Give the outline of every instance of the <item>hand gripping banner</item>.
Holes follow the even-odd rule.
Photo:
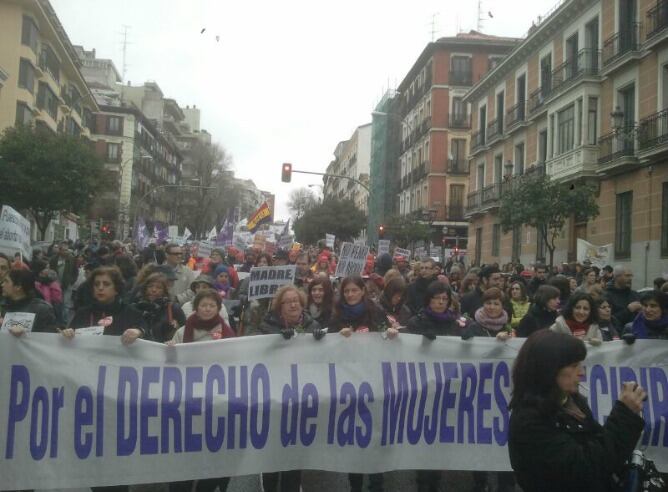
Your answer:
[[[296,469],[309,469],[369,473],[403,469],[510,470],[507,449],[510,385],[513,360],[523,341],[499,342],[493,339],[462,340],[444,336],[432,341],[416,335],[400,334],[397,340],[385,340],[378,334],[354,334],[349,339],[331,333],[319,342],[307,333],[286,341],[279,334],[181,345],[174,348],[141,340],[126,348],[117,337],[79,336],[70,341],[53,334],[30,333],[20,339],[0,333],[0,489],[61,488],[162,482]],[[617,341],[590,348],[582,388],[598,420],[604,421],[623,381],[635,380],[648,390],[643,443],[661,470],[668,471],[668,416],[667,341],[637,341],[632,347]]]

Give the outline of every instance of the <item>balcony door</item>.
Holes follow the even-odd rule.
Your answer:
[[[518,109],[516,115],[518,121],[523,121],[525,116],[524,110],[525,112],[526,88],[526,74],[522,74],[521,76],[517,78],[517,88],[516,101],[518,105]]]
[[[619,13],[618,17],[619,21],[619,53],[623,53],[630,50],[634,49],[638,41],[636,34],[637,12],[637,0],[619,0]]]
[[[566,48],[565,57],[567,62],[566,79],[574,77],[578,70],[578,33],[576,33],[566,40]]]
[[[599,31],[599,22],[597,18],[586,24],[585,29],[585,60],[583,60],[587,69],[594,71],[598,70]]]

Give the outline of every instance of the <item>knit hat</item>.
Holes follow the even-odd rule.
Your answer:
[[[214,272],[214,278],[217,278],[219,274],[224,273],[225,273],[229,275],[229,271],[226,265],[220,265],[218,266],[217,266]]]
[[[190,285],[190,289],[194,292],[197,285],[203,283],[207,284],[209,287],[213,288],[214,282],[208,275],[200,275],[192,281]]]

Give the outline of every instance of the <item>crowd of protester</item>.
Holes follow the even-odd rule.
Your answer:
[[[214,249],[208,258],[201,258],[185,244],[152,244],[143,251],[119,241],[99,244],[65,241],[51,246],[47,251],[36,250],[30,263],[0,254],[0,317],[13,312],[34,313],[33,332],[59,332],[68,339],[76,336],[77,329],[103,325],[105,335],[118,336],[125,345],[142,338],[171,345],[262,334],[279,334],[289,340],[296,333],[311,333],[316,340],[335,333],[348,337],[367,332],[379,332],[391,340],[404,333],[421,335],[431,342],[440,336],[473,337],[492,337],[500,341],[547,331],[572,336],[591,346],[622,339],[631,344],[637,339],[668,339],[668,284],[660,276],[648,289],[632,290],[633,271],[624,266],[598,268],[590,265],[570,264],[554,269],[538,263],[530,269],[518,264],[502,265],[491,264],[468,268],[463,263],[451,260],[444,265],[430,258],[409,261],[402,256],[370,255],[363,275],[335,279],[336,255],[323,245],[271,254],[250,249],[242,252],[233,247]],[[248,300],[249,280],[246,274],[252,267],[295,264],[295,283],[278,290],[272,299]],[[264,474],[262,480],[264,491],[300,491],[300,471]],[[442,474],[439,470],[416,472],[418,492],[440,491]],[[197,481],[196,490],[226,490],[229,478]],[[495,481],[500,491],[515,490],[514,473],[498,473]],[[474,491],[489,490],[489,473],[473,473]],[[383,474],[372,474],[367,480],[370,491],[383,491]],[[349,474],[350,491],[361,491],[365,480],[361,474]],[[170,491],[192,490],[193,482],[170,484]],[[20,337],[25,331],[13,326],[12,333]]]

